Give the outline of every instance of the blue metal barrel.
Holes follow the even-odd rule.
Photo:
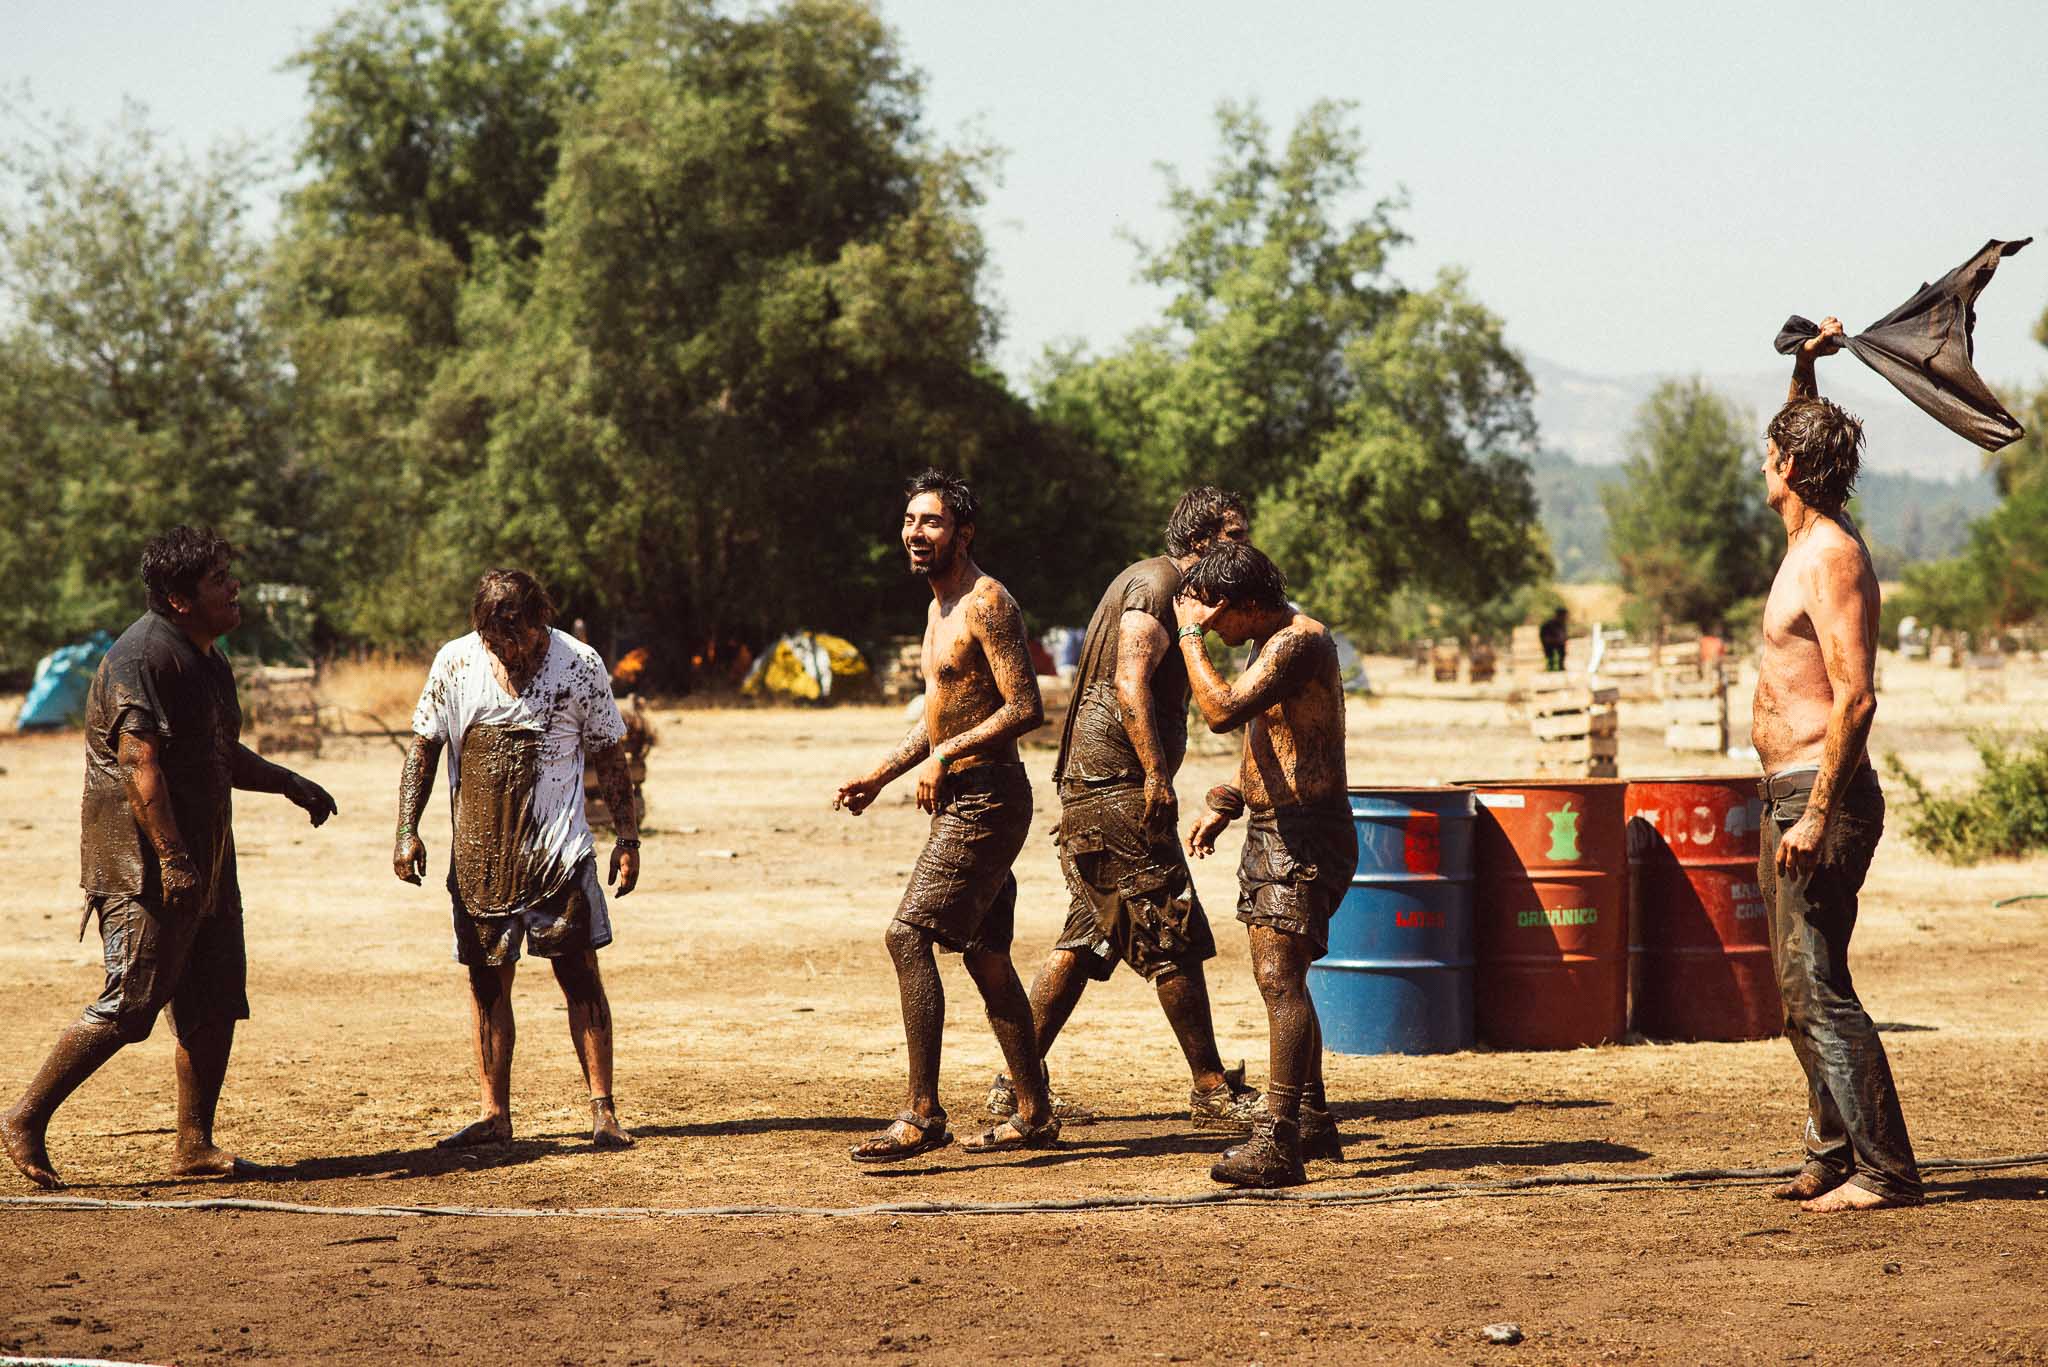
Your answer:
[[[1476,815],[1475,792],[1465,787],[1422,788],[1353,788],[1349,798],[1360,849],[1358,870],[1330,925],[1328,953],[1308,969],[1309,984],[1328,1049],[1351,1054],[1455,1052],[1472,1046],[1474,1038],[1473,844]]]

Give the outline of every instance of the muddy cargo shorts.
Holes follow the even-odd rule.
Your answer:
[[[1307,938],[1319,957],[1327,951],[1329,922],[1350,886],[1359,858],[1356,828],[1347,805],[1284,807],[1251,813],[1239,866],[1240,894],[1236,918],[1249,926],[1265,926]]]
[[[448,884],[452,899],[455,959],[466,967],[499,967],[519,960],[523,943],[535,956],[554,959],[600,949],[612,942],[613,933],[594,855],[586,855],[556,892],[529,907],[501,913],[473,913],[466,908],[451,868]]]
[[[1178,808],[1170,809],[1159,828],[1145,830],[1143,787],[1121,786],[1065,792],[1058,838],[1061,865],[1071,896],[1069,917],[1055,949],[1075,953],[1091,980],[1107,980],[1121,961],[1150,982],[1192,969],[1216,954],[1215,943],[1178,840]]]
[[[171,1008],[173,1031],[182,1041],[203,1025],[249,1018],[242,916],[239,904],[217,907],[212,913],[166,911],[156,899],[116,894],[91,894],[87,899],[87,916],[97,916],[103,941],[104,985],[101,995],[83,1013],[86,1019],[113,1024],[123,1042],[136,1043],[150,1036],[157,1014],[167,1005]]]
[[[942,948],[955,952],[982,951],[1008,953],[1013,936],[1017,888],[1012,867],[1028,836],[1033,804],[1030,782],[1021,763],[985,763],[946,774],[927,842],[917,861],[894,919],[928,933]]]

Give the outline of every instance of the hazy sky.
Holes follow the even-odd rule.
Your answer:
[[[1048,341],[1078,337],[1100,351],[1157,315],[1158,299],[1132,280],[1133,253],[1116,230],[1162,235],[1160,160],[1199,176],[1214,153],[1212,110],[1221,98],[1255,99],[1279,132],[1319,96],[1356,101],[1374,194],[1406,189],[1412,245],[1395,258],[1398,275],[1425,284],[1441,265],[1464,266],[1475,294],[1506,319],[1510,341],[1535,356],[1589,373],[1724,372],[1776,368],[1769,342],[1787,313],[1836,313],[1859,329],[1992,237],[2048,236],[2047,6],[2038,1],[1802,3],[1271,3],[886,0],[883,11],[928,79],[927,118],[942,137],[970,132],[1009,150],[984,215],[1007,325],[1001,360],[1020,375]],[[0,50],[0,83],[30,82],[37,101],[100,124],[130,95],[190,147],[236,131],[290,149],[304,105],[302,80],[277,65],[341,6],[334,0],[158,0],[150,5],[11,0]],[[1978,362],[1993,384],[2048,375],[2048,355],[2028,335],[2048,299],[2048,240],[2007,262],[1979,310]]]

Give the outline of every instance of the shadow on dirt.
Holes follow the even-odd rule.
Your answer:
[[[788,1132],[865,1133],[886,1128],[894,1116],[867,1117],[839,1115],[822,1117],[760,1117],[670,1125],[628,1125],[635,1138],[719,1138]]]
[[[1953,1181],[1929,1179],[1924,1188],[1928,1205],[1941,1205],[1990,1200],[1995,1201],[2040,1201],[2048,1198],[2048,1175],[2029,1175],[1989,1176]]]
[[[1437,1172],[1457,1172],[1486,1167],[1545,1167],[1586,1164],[1627,1164],[1650,1159],[1653,1155],[1640,1149],[1603,1140],[1570,1140],[1491,1143],[1478,1145],[1434,1147],[1416,1146],[1347,1155],[1347,1165],[1355,1176],[1384,1177]]]

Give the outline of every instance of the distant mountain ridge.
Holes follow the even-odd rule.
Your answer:
[[[1846,352],[1821,364],[1820,390],[1864,420],[1867,469],[1948,482],[1971,479],[1983,469],[1982,452],[1928,417]],[[1653,375],[1604,376],[1585,373],[1539,358],[1525,359],[1537,388],[1533,408],[1543,445],[1588,465],[1615,465],[1625,459],[1625,442],[1639,408],[1663,379],[1684,377]],[[1701,375],[1709,388],[1749,412],[1760,444],[1764,425],[1784,400],[1792,367],[1788,359],[1781,368],[1736,374]]]

